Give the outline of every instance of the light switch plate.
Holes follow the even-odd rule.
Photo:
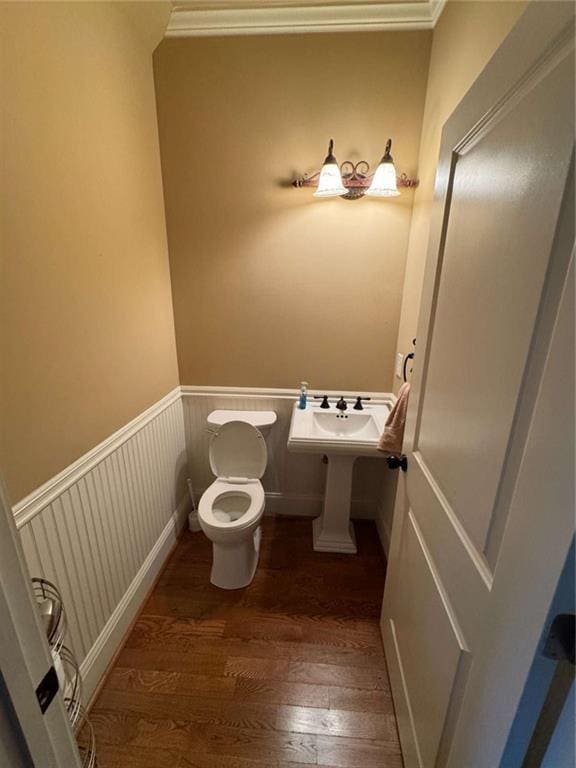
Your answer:
[[[396,357],[395,370],[395,375],[398,379],[402,379],[402,372],[403,368],[404,356],[402,353],[397,353]]]

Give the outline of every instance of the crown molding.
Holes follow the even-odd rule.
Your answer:
[[[404,0],[400,2],[389,2],[326,0],[321,4],[306,3],[301,0],[257,0],[233,2],[229,0],[197,0],[189,3],[176,3],[173,8],[166,33],[166,37],[253,35],[372,31],[424,30],[433,28],[442,11],[445,0]]]

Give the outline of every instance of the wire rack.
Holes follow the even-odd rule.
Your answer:
[[[96,753],[95,734],[91,723],[84,709],[81,707],[76,733],[82,768],[98,768]]]
[[[63,643],[67,626],[66,615],[63,606],[62,598],[58,589],[52,582],[42,578],[34,578],[32,581],[33,590],[38,606],[41,618],[51,650],[58,654]]]
[[[61,664],[61,671],[59,675],[60,685],[64,700],[65,707],[72,727],[75,728],[79,721],[82,709],[81,703],[82,699],[82,681],[78,665],[72,653],[66,646],[62,646],[59,653],[59,657]],[[56,658],[54,666],[58,666]]]
[[[32,578],[32,587],[42,622],[50,648],[66,712],[77,739],[82,768],[97,768],[95,736],[93,727],[82,705],[82,680],[78,664],[72,651],[64,644],[67,622],[62,597],[57,587],[51,582],[42,578]]]

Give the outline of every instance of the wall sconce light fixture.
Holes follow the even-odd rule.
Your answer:
[[[384,155],[374,173],[370,175],[370,166],[364,159],[354,164],[347,160],[339,166],[333,152],[334,141],[330,139],[328,154],[320,171],[310,175],[305,175],[292,181],[293,187],[317,187],[314,196],[322,198],[339,196],[345,199],[359,199],[365,195],[375,197],[393,197],[399,195],[398,186],[412,188],[418,186],[418,179],[409,179],[405,173],[397,177],[393,159],[390,153],[392,141],[388,138]]]

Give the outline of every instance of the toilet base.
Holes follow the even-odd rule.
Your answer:
[[[259,557],[261,534],[260,526],[258,526],[253,535],[230,546],[219,544],[213,542],[213,560],[210,580],[213,585],[222,589],[231,590],[244,588],[252,582],[257,568]]]

